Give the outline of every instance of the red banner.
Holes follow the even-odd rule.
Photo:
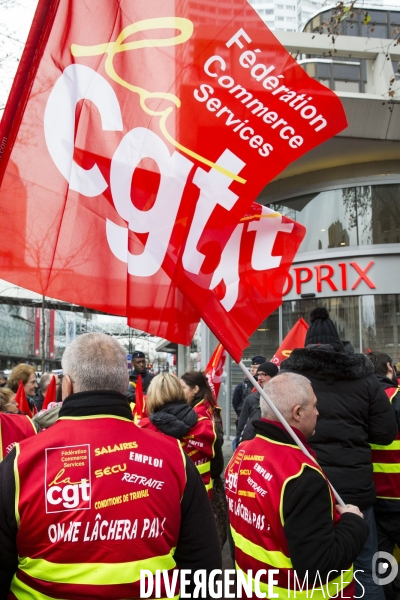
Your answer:
[[[279,367],[282,361],[289,357],[294,348],[304,348],[305,337],[308,329],[308,325],[304,319],[300,318],[288,333],[279,347],[271,361]]]
[[[216,402],[218,401],[218,397],[223,375],[225,364],[228,354],[222,345],[219,343],[210,359],[205,371],[210,386],[214,395]]]
[[[0,134],[3,152],[0,209],[9,226],[1,234],[0,277],[42,294],[127,317],[130,325],[176,342],[189,344],[201,315],[234,357],[238,360],[251,332],[279,304],[287,270],[305,231],[284,217],[259,218],[261,208],[251,204],[264,187],[289,164],[346,127],[345,114],[337,95],[310,77],[284,49],[245,0],[234,1],[221,18],[215,16],[215,2],[186,3],[169,0],[122,0],[118,2],[107,0],[40,0],[34,23],[2,123]],[[280,253],[289,246],[288,256]]]

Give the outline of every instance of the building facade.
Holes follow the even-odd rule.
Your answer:
[[[307,31],[315,30],[320,28],[327,29],[326,24],[329,23],[330,15],[330,8],[331,4],[324,0],[247,0],[249,2],[270,29],[278,31],[302,31],[305,25],[309,25]],[[360,26],[369,31],[373,28],[372,37],[388,37],[383,32],[381,19],[382,11],[378,11],[378,23],[372,22],[370,26],[363,24],[365,11],[363,6],[363,11],[358,12],[357,8],[354,10],[356,17],[348,21],[351,31],[350,35],[358,35],[356,24],[360,21]],[[377,0],[370,4],[370,12],[375,19],[374,10],[384,5],[382,0]],[[347,28],[347,19],[344,25]],[[323,12],[320,11],[324,8]]]
[[[125,350],[127,355],[127,366],[129,367],[129,355],[135,350],[141,350],[157,371],[169,370],[168,355],[164,352],[156,352],[156,346],[160,339],[144,332],[128,327],[126,318],[98,313],[92,310],[46,298],[43,306],[43,298],[35,293],[0,280],[0,370],[8,370],[20,362],[27,362],[33,365],[37,371],[41,370],[43,355],[46,370],[61,368],[61,358],[66,346],[77,336],[86,333],[95,332],[106,333],[116,338]]]
[[[307,232],[286,281],[282,306],[264,321],[250,339],[250,346],[245,350],[243,360],[249,366],[252,355],[261,354],[270,360],[286,335],[301,316],[308,322],[310,311],[317,306],[326,306],[342,340],[350,340],[356,352],[379,351],[389,354],[395,362],[400,361],[400,282],[398,276],[400,260],[400,97],[397,71],[400,58],[395,42],[400,30],[400,11],[366,8],[372,15],[367,28],[361,20],[360,13],[355,13],[342,28],[335,47],[325,34],[318,35],[322,23],[329,21],[335,9],[322,11],[307,24],[304,33],[276,33],[279,40],[296,55],[309,74],[337,92],[344,106],[349,125],[346,130],[291,165],[264,189],[257,201],[303,224]],[[244,376],[233,360],[229,366],[228,389],[231,397],[235,386]],[[235,416],[231,407],[226,406],[227,414],[226,428],[233,436]],[[369,50],[380,46],[383,55]]]

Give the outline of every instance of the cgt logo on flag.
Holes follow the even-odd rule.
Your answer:
[[[45,450],[45,491],[46,513],[62,512],[75,510],[90,509],[91,505],[91,487],[89,445],[79,445],[54,448],[49,448]]]
[[[39,0],[38,11],[0,127],[0,139],[6,140],[0,175],[0,210],[9,225],[3,233],[0,255],[2,278],[39,293],[128,318],[129,325],[180,344],[189,344],[202,317],[234,359],[239,360],[251,334],[282,302],[282,292],[290,266],[305,233],[303,226],[254,202],[264,187],[292,162],[346,127],[346,118],[339,99],[333,92],[308,76],[271,33],[246,0],[236,0],[217,24],[210,10],[211,0],[197,3],[196,12],[190,4],[158,0],[112,1],[104,0]]]

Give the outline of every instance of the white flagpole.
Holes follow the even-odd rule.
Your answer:
[[[283,426],[305,455],[315,463],[318,464],[314,457],[312,456],[280,412],[272,402],[253,376],[251,374],[242,361],[241,360],[238,364],[241,369],[267,403],[270,408],[274,413]],[[338,503],[341,507],[346,508],[346,505],[328,480],[328,482]]]

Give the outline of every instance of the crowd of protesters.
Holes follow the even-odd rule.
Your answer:
[[[278,598],[286,598],[296,591],[296,580],[318,600],[328,596],[359,597],[371,600],[396,600],[396,580],[381,587],[372,570],[377,549],[393,554],[395,545],[400,543],[400,440],[400,392],[392,359],[384,353],[356,354],[349,342],[342,341],[325,308],[312,311],[304,348],[295,349],[279,369],[260,354],[252,359],[251,373],[309,453],[304,455],[262,395],[246,379],[234,389],[233,405],[238,417],[233,456],[225,470],[222,449],[224,439],[221,412],[204,373],[190,370],[179,378],[167,372],[154,376],[147,369],[143,352],[133,353],[133,371],[129,377],[122,347],[105,334],[82,334],[67,347],[62,360],[63,375],[43,374],[38,386],[33,368],[22,363],[0,382],[0,429],[2,442],[0,472],[0,599],[29,598],[140,598],[139,569],[168,571],[167,583],[172,584],[174,568],[191,570],[190,589],[195,589],[194,572],[201,569],[208,573],[221,567],[221,551],[229,534],[234,565],[268,594],[268,569],[276,569]],[[137,389],[145,394],[145,414],[135,419]],[[22,392],[29,408],[36,413],[32,423],[17,401]],[[167,596],[165,579],[161,584],[161,597]]]
[[[400,547],[400,443],[400,401],[399,386],[393,361],[386,353],[356,354],[350,342],[340,340],[337,330],[326,309],[318,308],[310,313],[310,326],[306,334],[305,347],[293,350],[288,359],[282,362],[277,382],[286,374],[300,374],[310,383],[317,400],[318,416],[314,431],[307,441],[325,475],[347,505],[356,505],[362,513],[364,523],[368,525],[368,536],[358,554],[352,558],[357,576],[355,580],[356,597],[395,600],[397,580],[381,586],[374,580],[375,556],[378,550],[393,554],[396,543]],[[259,416],[266,416],[268,408],[260,409],[260,394],[255,391],[245,398],[242,410],[249,405],[243,419],[239,418],[238,436],[239,450],[244,447],[241,442],[265,434],[266,427],[265,420],[259,421]],[[297,503],[300,524],[295,531],[305,549],[306,531],[309,537],[314,530],[312,524],[319,528],[318,512],[310,516],[311,521],[307,523],[303,503]],[[268,380],[275,376],[270,362],[267,369],[265,364],[258,367],[257,373],[260,384],[267,390],[266,377],[269,372]],[[313,487],[303,475],[303,499],[309,500],[307,493]],[[317,546],[312,550],[312,538],[307,557],[316,556]],[[308,557],[309,569],[313,562]]]

